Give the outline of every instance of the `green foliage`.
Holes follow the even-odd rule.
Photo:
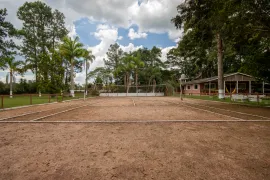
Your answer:
[[[104,84],[112,83],[113,74],[112,73],[110,69],[107,69],[103,67],[97,67],[96,69],[89,73],[88,72],[87,78],[92,78],[96,80],[96,81],[94,82],[98,84],[106,83]],[[98,79],[98,82],[96,82],[97,81]]]
[[[85,49],[83,49],[83,44],[79,42],[79,37],[75,37],[74,41],[73,39],[69,37],[65,37],[63,40],[63,42],[60,46],[60,52],[65,59],[66,59],[66,63],[69,65],[70,71],[70,90],[74,90],[74,76],[75,76],[74,72],[74,68],[80,71],[81,71],[82,64],[83,62],[78,59],[86,56]]]
[[[184,34],[181,41],[178,44],[177,48],[172,49],[167,56],[168,60],[166,63],[169,67],[178,69],[181,73],[186,74],[189,78],[208,77],[217,75],[217,55],[219,51],[223,60],[224,72],[229,73],[238,71],[252,75],[260,79],[270,81],[269,48],[269,42],[270,28],[269,24],[270,20],[269,12],[270,4],[268,0],[255,1],[251,0],[242,1],[234,0],[225,1],[221,0],[210,0],[202,1],[190,0],[182,3],[177,7],[178,13],[172,21],[177,28],[184,28]],[[221,46],[217,48],[218,41]],[[220,39],[217,38],[219,35]]]
[[[109,47],[107,54],[107,59],[104,59],[105,69],[109,70],[111,72],[115,71],[117,67],[118,67],[121,60],[122,57],[123,59],[124,53],[123,51],[117,43],[110,45],[110,49]],[[115,77],[115,83],[117,84],[121,84],[122,80],[123,82],[122,76],[117,76],[119,77]]]
[[[23,42],[21,49],[22,55],[25,57],[26,63],[25,69],[31,69],[35,76],[38,87],[37,91],[42,90],[46,92],[55,92],[59,91],[62,87],[63,71],[61,67],[63,63],[63,59],[59,55],[56,49],[60,41],[63,37],[67,35],[67,31],[65,27],[65,23],[64,21],[65,17],[62,13],[57,10],[53,11],[51,7],[40,1],[34,2],[25,2],[18,10],[17,15],[19,19],[23,22],[23,26],[19,33]],[[56,88],[59,84],[60,88]]]
[[[110,47],[107,53],[106,52],[108,59],[104,59],[105,66],[106,68],[111,70],[115,70],[118,66],[120,62],[120,59],[123,57],[124,53],[123,51],[117,43],[110,45]]]
[[[139,49],[136,51],[128,53],[124,53],[118,44],[112,44],[109,49],[107,53],[108,59],[104,59],[105,67],[99,67],[94,70],[88,74],[88,78],[96,78],[98,77],[102,79],[103,83],[108,84],[112,84],[113,82],[117,85],[125,85],[126,91],[133,82],[137,86],[140,84],[154,84],[163,82],[162,75],[162,68],[165,68],[165,64],[161,60],[161,49],[154,47],[150,50],[146,49],[148,48]],[[133,77],[133,81],[132,83],[131,77]]]
[[[4,69],[6,67],[4,67],[6,63],[5,60],[10,57],[16,54],[16,51],[17,47],[11,38],[15,36],[16,35],[16,31],[11,23],[6,21],[5,19],[7,15],[7,10],[5,9],[0,9],[0,69]]]

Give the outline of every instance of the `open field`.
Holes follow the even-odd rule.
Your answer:
[[[261,106],[266,107],[270,106],[270,103],[269,94],[267,98],[262,98],[260,102],[259,103],[255,101],[245,101],[243,102],[239,100],[238,101],[234,101],[229,98],[231,97],[227,97],[224,99],[219,99],[217,95],[210,96],[208,95],[202,95],[200,96],[199,94],[191,95],[187,95],[183,94],[183,97],[186,98],[194,99],[205,100],[216,101],[230,103],[235,104],[239,104],[255,106]],[[175,94],[174,97],[178,97],[180,96],[179,94]]]
[[[261,107],[251,107],[192,99],[185,99],[182,103],[179,98],[167,97],[123,97],[121,98],[94,98],[84,101],[80,100],[76,101],[38,106],[0,112],[0,179],[124,179],[235,179],[270,179],[270,109]]]
[[[63,97],[59,95],[58,96],[48,95],[42,95],[40,98],[37,94],[33,95],[13,95],[13,98],[11,98],[7,95],[3,96],[3,106],[5,108],[9,108],[14,107],[31,105],[40,104],[50,103],[63,101],[65,100],[69,100],[74,99],[83,98],[83,93],[78,93],[75,98],[72,98],[67,96]],[[2,108],[1,105],[1,99],[2,97],[0,97],[0,109]]]

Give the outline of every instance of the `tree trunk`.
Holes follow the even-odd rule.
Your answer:
[[[12,69],[10,72],[10,98],[13,98],[12,91],[13,75]]]
[[[127,79],[126,85],[127,83],[127,91],[126,91],[128,95],[129,91],[129,85],[130,81],[129,74],[128,72],[126,75],[126,81]]]
[[[124,85],[127,90],[127,82],[126,84],[127,78],[125,77],[127,77],[125,73],[124,78]]]
[[[218,87],[219,99],[224,99],[224,85],[223,81],[224,83],[223,70],[223,47],[222,40],[219,33],[216,34],[217,42],[218,58]]]
[[[136,93],[138,93],[138,73],[136,69],[135,75],[136,77],[135,76],[136,82]]]
[[[88,90],[87,83],[87,69],[88,71],[87,66],[87,61],[85,61],[86,74],[85,85],[85,94],[87,97],[87,88]]]
[[[70,95],[71,97],[75,97],[74,90],[74,70],[73,59],[71,59],[71,75],[70,73],[71,79],[70,77],[71,81],[70,90]]]
[[[153,80],[153,93],[155,93],[156,84],[156,80],[154,78]]]

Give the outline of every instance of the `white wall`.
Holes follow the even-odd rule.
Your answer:
[[[129,94],[125,93],[100,93],[100,96],[103,97],[126,97],[124,96],[133,97],[137,97],[135,96],[142,97],[152,97],[157,96],[159,97],[164,96],[164,93],[127,93]]]

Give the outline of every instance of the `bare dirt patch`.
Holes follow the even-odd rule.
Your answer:
[[[202,110],[197,110],[179,105],[173,105],[174,102],[180,103],[179,98],[100,98],[83,101],[70,102],[70,105],[79,106],[89,102],[88,107],[58,115],[47,119],[51,121],[74,120],[74,123],[0,123],[0,179],[113,179],[238,179],[270,179],[270,122],[182,122],[174,123],[170,122],[148,123],[76,123],[76,121],[101,120],[99,121],[122,120],[130,121],[137,120],[179,120],[183,119],[198,120],[227,120],[225,116],[208,113]],[[15,113],[23,113],[23,108],[18,111],[14,110],[4,112],[9,116]],[[248,111],[260,115],[264,115],[265,110],[255,109],[259,110]],[[58,104],[51,104],[48,108],[56,108]]]
[[[134,124],[21,124],[6,124],[1,126],[0,145],[0,179],[243,179],[270,179],[270,138],[269,123],[234,123],[180,123],[146,124],[142,125]]]

